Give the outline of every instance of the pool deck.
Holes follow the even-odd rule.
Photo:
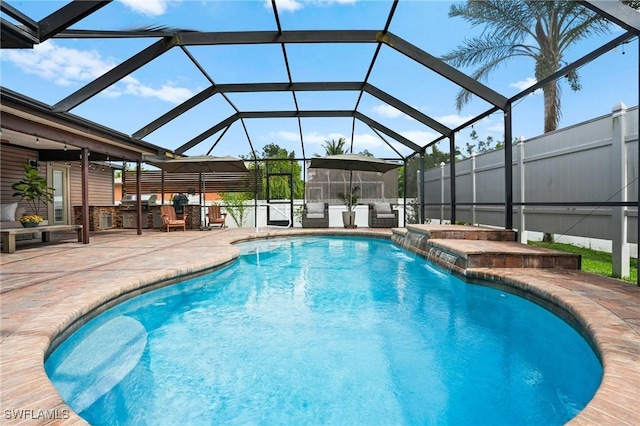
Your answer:
[[[90,245],[77,243],[75,233],[49,244],[20,242],[16,253],[0,255],[0,404],[2,424],[87,424],[71,411],[58,394],[44,372],[43,362],[51,346],[92,317],[117,303],[141,292],[171,283],[185,275],[205,272],[234,260],[239,251],[230,243],[257,237],[322,234],[361,235],[391,238],[391,230],[362,228],[348,230],[339,228],[267,230],[257,233],[255,228],[202,231],[169,232],[146,230],[139,237],[134,230],[92,232]],[[640,413],[637,402],[640,391],[640,287],[570,269],[506,268],[470,268],[465,271],[469,277],[493,279],[503,285],[528,289],[577,316],[590,334],[603,359],[604,371],[603,383],[588,406],[569,423],[580,425],[640,425]],[[487,241],[487,247],[493,253],[495,242]],[[485,242],[473,245],[476,252]],[[505,253],[511,249],[505,245]]]

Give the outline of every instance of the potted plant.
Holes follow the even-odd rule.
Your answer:
[[[343,222],[345,228],[355,228],[355,213],[354,209],[358,202],[359,198],[358,192],[360,188],[356,186],[351,189],[350,194],[345,194],[341,192],[337,194],[338,198],[344,203],[348,211],[342,212]]]
[[[19,219],[25,227],[38,225],[45,220],[40,214],[40,205],[48,206],[46,205],[53,201],[53,194],[54,188],[47,186],[46,178],[41,176],[37,167],[33,167],[28,163],[23,165],[25,172],[23,178],[10,186],[15,191],[13,197],[20,196],[20,201],[25,200],[32,214],[24,216]]]

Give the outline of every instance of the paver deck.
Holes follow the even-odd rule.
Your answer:
[[[84,424],[83,420],[70,410],[58,394],[44,372],[44,359],[56,343],[96,314],[116,303],[150,288],[166,285],[187,274],[201,273],[234,260],[238,253],[232,242],[259,237],[313,234],[354,234],[391,238],[391,231],[387,229],[312,229],[266,230],[258,233],[255,228],[165,233],[147,229],[140,237],[133,230],[106,231],[92,234],[90,244],[41,244],[30,246],[24,241],[16,253],[0,255],[0,302],[2,321],[0,325],[0,407],[3,424]],[[469,268],[464,273],[471,279],[490,279],[499,284],[516,288],[523,293],[529,293],[570,313],[588,331],[603,360],[604,370],[603,382],[593,400],[571,423],[578,424],[640,425],[636,399],[640,391],[640,287],[574,270],[520,268]]]

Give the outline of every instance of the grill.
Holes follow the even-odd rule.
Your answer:
[[[121,205],[123,210],[136,210],[136,203],[137,199],[135,194],[129,194],[122,197],[121,201]],[[156,205],[156,198],[157,198],[155,194],[141,194],[141,202],[143,211],[148,211],[150,205]]]
[[[137,199],[135,194],[122,196],[120,209],[122,214],[123,228],[128,229],[133,229],[137,228],[136,203]],[[156,194],[141,194],[141,201],[143,214],[142,227],[146,229],[149,227],[147,217],[149,209],[149,205],[156,205]]]

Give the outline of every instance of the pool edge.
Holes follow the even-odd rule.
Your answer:
[[[605,423],[630,424],[640,424],[640,414],[632,412],[631,408],[640,383],[640,373],[637,368],[640,351],[640,335],[630,325],[602,305],[572,289],[572,282],[578,287],[582,281],[593,279],[593,276],[575,271],[504,269],[478,269],[464,270],[464,278],[496,281],[533,294],[570,312],[585,329],[597,347],[604,367],[603,380],[594,397],[584,410],[569,422],[573,424],[601,424]],[[52,325],[45,315],[37,315],[27,327],[28,332],[15,336],[2,337],[3,350],[18,345],[30,355],[19,360],[2,355],[3,384],[2,389],[2,409],[7,410],[7,403],[20,404],[27,409],[42,409],[69,410],[69,417],[56,420],[62,424],[85,422],[65,405],[44,372],[44,360],[56,342],[62,341],[62,334],[69,335],[72,326],[79,323],[79,318],[84,322],[101,312],[100,307],[111,301],[123,301],[122,296],[133,297],[145,288],[149,290],[170,284],[197,274],[206,273],[205,268],[181,272],[180,270],[162,280],[157,274],[146,280],[140,280],[136,283],[125,282],[116,288],[107,288],[79,311],[66,313],[66,320]],[[225,234],[224,243],[227,247],[237,242],[262,238],[314,235],[364,236],[391,239],[391,232],[337,229],[323,232],[304,230],[274,230],[258,234],[238,233],[237,237],[231,233]],[[208,269],[221,268],[238,257],[227,252],[224,262],[219,261],[209,264]],[[13,395],[5,394],[8,382],[3,381],[9,367],[12,371],[8,378]],[[52,419],[33,419],[28,424],[46,424]],[[29,390],[37,387],[39,391],[34,398],[29,399]],[[14,395],[19,390],[25,391],[23,395]],[[606,279],[599,277],[600,281],[607,283]]]

